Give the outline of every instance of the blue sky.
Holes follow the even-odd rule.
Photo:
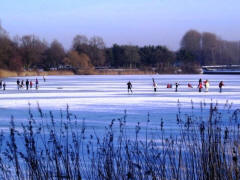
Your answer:
[[[83,34],[89,37],[96,35],[101,36],[104,40],[107,46],[111,46],[113,43],[139,45],[164,45],[173,50],[178,49],[180,41],[185,32],[191,29],[195,29],[202,33],[206,31],[215,33],[223,39],[230,40],[240,40],[240,0],[0,0],[0,17],[2,26],[9,32],[10,36],[32,34],[36,35],[49,42],[55,39],[59,40],[63,44],[65,48],[70,48],[73,37],[77,34]]]

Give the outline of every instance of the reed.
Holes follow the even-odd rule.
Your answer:
[[[6,70],[0,69],[0,77],[4,77],[2,78],[7,77],[13,77],[17,76],[17,72]]]
[[[127,116],[126,112],[122,117],[114,119],[111,122],[105,129],[104,134],[98,134],[95,130],[91,131],[87,130],[85,121],[77,119],[77,115],[72,114],[68,108],[64,111],[60,111],[60,120],[56,121],[52,112],[45,113],[38,106],[38,115],[33,115],[30,108],[27,124],[22,124],[21,129],[17,129],[12,116],[10,124],[9,133],[1,133],[0,138],[0,178],[3,179],[177,179],[181,180],[204,179],[224,179],[232,180],[239,179],[240,161],[239,163],[240,147],[239,137],[240,133],[240,109],[231,110],[231,104],[226,103],[224,107],[228,114],[229,119],[225,119],[217,104],[210,104],[208,117],[204,114],[196,115],[193,111],[187,114],[182,112],[179,105],[176,122],[179,131],[175,134],[169,133],[166,129],[164,119],[160,119],[159,127],[152,129],[150,115],[147,116],[146,125],[136,124],[134,135],[129,136],[129,130],[127,124]],[[200,103],[200,113],[207,106],[205,103]],[[192,109],[195,109],[194,104],[192,101]]]

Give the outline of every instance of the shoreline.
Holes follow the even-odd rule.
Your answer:
[[[33,76],[41,76],[58,75],[73,75],[75,74],[71,71],[45,71],[41,72],[35,71],[26,71],[20,72],[5,70],[0,70],[0,78],[16,77]]]
[[[0,69],[0,78],[16,77],[35,76],[48,76],[57,75],[61,76],[72,75],[155,75],[160,74],[179,75],[186,75],[190,73],[165,73],[167,72],[160,73],[152,72],[154,71],[135,69],[106,69],[86,70],[78,70],[77,73],[72,72],[74,71],[68,70],[64,70],[44,71],[25,71],[19,72],[7,70]],[[200,73],[194,73],[197,74],[202,74]]]
[[[144,71],[136,69],[113,69],[95,70],[80,70],[76,73],[73,73],[75,72],[69,70],[47,71],[27,71],[19,72],[7,70],[0,69],[0,78],[16,77],[33,76],[43,76],[60,75],[64,75],[62,76],[69,75],[138,75],[153,74],[157,74],[157,73],[150,71]]]

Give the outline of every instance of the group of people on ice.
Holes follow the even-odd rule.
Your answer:
[[[205,80],[202,84],[202,80],[200,77],[198,87],[200,93],[202,91],[203,85],[205,87],[205,91],[208,92],[210,84],[208,80]],[[222,92],[222,88],[224,85],[223,81],[220,81],[218,87],[219,85],[219,92]]]
[[[17,84],[17,88],[18,90],[26,88],[26,90],[32,89],[34,86],[36,90],[39,88],[39,82],[37,78],[34,80],[32,80],[26,79],[26,81],[17,79],[16,84]],[[1,89],[5,91],[7,86],[5,81],[0,80],[0,89]],[[44,79],[44,83],[46,81],[45,77]]]
[[[198,84],[198,91],[201,92],[202,92],[203,87],[205,88],[205,92],[208,92],[210,85],[209,80],[205,80],[204,83],[200,77]],[[132,88],[132,84],[129,80],[127,84],[128,92],[129,93],[133,93]],[[156,92],[157,92],[157,84],[154,79],[154,78],[152,79],[153,83],[153,91]],[[219,92],[222,92],[222,88],[224,85],[223,81],[220,81],[218,87],[219,85]],[[177,81],[175,84],[175,92],[178,92],[178,88],[180,84]],[[167,88],[172,88],[172,84],[168,83],[167,86]],[[188,88],[193,88],[193,87],[189,82],[187,85]]]
[[[18,78],[16,82],[17,84],[17,88],[18,90],[24,88],[25,85],[27,91],[30,87],[31,90],[33,87],[33,82],[31,79],[29,82],[28,78],[25,83],[24,80],[21,80],[21,82]],[[38,85],[39,83],[37,77],[35,80],[35,89],[37,90],[38,89]]]
[[[205,87],[205,91],[208,92],[208,91],[210,84],[208,80],[205,80],[203,83],[202,80],[200,77],[198,85],[199,92],[202,92],[203,85]]]

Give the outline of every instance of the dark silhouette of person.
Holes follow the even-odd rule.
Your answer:
[[[5,92],[6,88],[6,82],[3,82],[3,89]]]
[[[22,80],[21,83],[21,88],[23,88],[24,84],[24,80]]]
[[[38,79],[36,77],[35,84],[35,88],[38,89]]]
[[[200,81],[198,85],[199,91],[200,93],[202,90],[203,86],[202,85],[202,81]]]
[[[221,93],[222,92],[222,88],[224,85],[223,81],[220,81],[219,86],[219,92]]]
[[[157,84],[154,79],[155,78],[152,78],[153,82],[154,93],[155,92],[157,91]]]
[[[17,87],[18,91],[20,87],[20,81],[21,80],[17,79]]]
[[[176,82],[175,85],[175,92],[179,91],[178,90],[179,83]]]
[[[28,90],[29,86],[29,80],[27,78],[26,83],[26,90]]]
[[[199,84],[202,83],[202,79],[200,77],[199,82]]]
[[[153,82],[154,93],[155,92],[157,91],[157,86],[156,82]]]
[[[3,84],[2,80],[0,80],[0,89],[2,89],[2,86]]]
[[[127,83],[128,90],[128,94],[131,90],[131,93],[133,93],[132,90],[132,85],[130,81]]]

